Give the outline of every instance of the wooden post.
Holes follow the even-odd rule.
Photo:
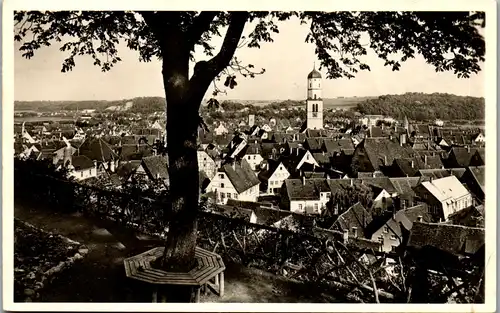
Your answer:
[[[200,301],[200,292],[201,286],[198,286],[196,289],[195,303],[199,303]]]
[[[219,278],[219,297],[223,297],[224,293],[224,272],[222,272],[217,276],[221,276]]]
[[[157,299],[158,294],[157,289],[157,288],[155,285],[153,288],[152,297],[152,301],[153,303],[157,303],[158,302]]]

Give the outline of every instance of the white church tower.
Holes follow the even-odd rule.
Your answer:
[[[316,70],[314,66],[312,71],[308,74],[308,88],[306,105],[307,107],[307,120],[306,129],[323,129],[323,103],[321,93],[321,89],[322,77],[320,73]]]

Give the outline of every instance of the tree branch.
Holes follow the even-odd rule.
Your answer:
[[[224,68],[228,66],[235,52],[249,16],[248,12],[239,12],[231,12],[229,25],[220,50],[217,55],[208,61],[200,61],[195,64],[193,76],[190,80],[190,94],[193,96],[197,95],[202,98],[210,84]]]
[[[231,14],[229,26],[221,48],[218,54],[209,61],[208,62],[209,67],[215,71],[215,75],[217,74],[228,65],[232,58],[238,45],[240,39],[243,32],[244,27],[249,16],[249,12],[232,12]]]
[[[188,35],[190,43],[194,46],[195,43],[200,39],[204,32],[208,30],[212,22],[216,16],[218,12],[214,11],[203,11],[196,17],[192,25],[188,31]]]

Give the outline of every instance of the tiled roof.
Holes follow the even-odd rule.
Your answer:
[[[238,193],[242,193],[250,188],[259,184],[260,182],[255,174],[246,160],[239,161],[234,161],[230,164],[224,164],[222,169],[227,175],[229,179]]]
[[[439,202],[444,202],[450,199],[454,199],[459,198],[465,196],[470,193],[468,191],[455,176],[446,177],[430,181],[422,182],[422,186],[424,186]]]
[[[347,211],[340,215],[334,225],[341,230],[348,229],[350,232],[355,226],[360,234],[364,232],[368,224],[372,221],[372,217],[359,202],[354,205],[350,207]]]
[[[292,201],[295,200],[319,200],[319,195],[315,187],[314,180],[306,179],[305,180],[299,179],[286,179],[284,182],[288,196],[288,199]]]
[[[80,147],[79,150],[79,155],[84,155],[92,160],[96,160],[99,162],[105,162],[118,159],[118,156],[113,151],[109,144],[100,138],[95,138],[93,139],[86,139]]]
[[[87,169],[94,168],[94,164],[92,160],[87,157],[83,155],[79,155],[81,156],[73,156],[71,162],[75,170],[83,170]]]
[[[350,150],[354,151],[354,146],[351,139],[334,139],[328,138],[323,140],[323,150],[328,153],[332,155],[333,153],[342,151],[343,150]]]
[[[484,228],[477,228],[446,224],[442,223],[437,224],[431,223],[426,223],[414,222],[409,239],[408,245],[412,247],[420,247],[431,246],[455,255],[461,256],[465,254],[475,254],[485,245]]]
[[[306,138],[304,143],[304,147],[312,152],[317,152],[321,151],[323,142],[324,141],[320,138]]]
[[[385,158],[387,159],[387,164],[391,164],[397,158],[407,158],[412,157],[415,153],[412,148],[407,147],[403,147],[399,144],[397,140],[391,140],[387,138],[365,138],[363,142],[360,145],[362,144],[370,161],[372,165],[375,170],[379,170],[382,165],[383,167]]]
[[[478,166],[476,167],[469,167],[469,169],[473,175],[483,191],[486,191],[484,190],[485,186],[485,166]]]
[[[159,179],[166,180],[169,178],[168,167],[168,160],[166,157],[159,155],[153,156],[146,157],[142,159],[142,164],[144,169],[150,177],[152,179]]]

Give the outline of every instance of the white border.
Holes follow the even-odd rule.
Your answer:
[[[421,1],[396,0],[378,1],[339,1],[319,0],[312,2],[293,0],[274,2],[266,0],[223,1],[212,0],[208,3],[203,0],[166,2],[162,0],[118,1],[89,0],[80,2],[51,0],[38,1],[34,0],[6,0],[3,9],[3,48],[2,61],[3,87],[2,116],[3,154],[2,159],[3,177],[3,246],[3,309],[11,311],[120,311],[124,312],[143,311],[204,311],[208,312],[231,311],[252,311],[256,312],[273,311],[302,312],[307,311],[330,312],[334,311],[351,312],[363,311],[378,312],[420,312],[424,311],[441,312],[494,312],[496,308],[496,175],[496,70],[496,56],[497,22],[495,1],[464,0],[456,1],[431,0]],[[242,10],[279,10],[340,11],[344,10],[379,11],[385,10],[428,11],[487,11],[485,35],[486,41],[485,83],[486,113],[486,135],[488,139],[486,154],[487,171],[486,176],[486,258],[486,303],[479,305],[445,305],[392,304],[264,304],[228,303],[175,304],[143,303],[13,303],[13,222],[13,160],[12,156],[13,136],[14,69],[13,29],[12,14],[14,10],[70,10],[68,9],[91,10]]]

